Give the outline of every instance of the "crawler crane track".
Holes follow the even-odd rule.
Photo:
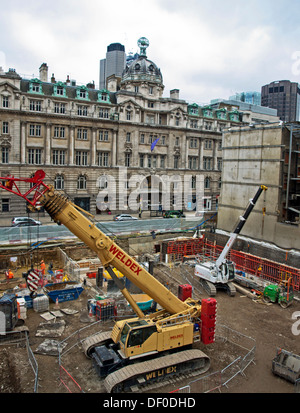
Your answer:
[[[142,362],[137,362],[124,367],[108,375],[104,381],[104,387],[108,393],[119,393],[123,392],[147,390],[148,387],[163,381],[168,377],[174,378],[175,376],[184,375],[188,375],[189,376],[203,374],[209,369],[210,365],[209,357],[200,350],[193,349],[191,350],[184,350]]]
[[[233,283],[232,282],[228,282],[230,283],[227,283],[227,294],[232,297],[234,297],[236,293],[236,289]]]
[[[103,344],[107,343],[107,341],[111,340],[111,331],[106,331],[108,332],[101,332],[87,338],[82,341],[82,348],[86,356],[86,357],[91,358],[94,348]]]
[[[234,297],[236,293],[236,289],[233,283],[231,282],[226,283],[222,284],[220,283],[214,284],[206,280],[203,280],[199,279],[200,284],[204,290],[208,293],[210,297],[215,297],[217,292],[217,290],[225,290],[230,297]]]
[[[216,296],[217,291],[215,286],[214,284],[210,282],[205,280],[199,279],[200,284],[207,293],[208,293],[210,297],[212,297]]]

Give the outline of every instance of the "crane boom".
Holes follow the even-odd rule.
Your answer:
[[[218,268],[219,268],[223,262],[227,255],[231,249],[238,235],[241,231],[256,203],[262,192],[267,190],[267,187],[265,185],[261,185],[253,198],[249,200],[249,204],[246,210],[243,215],[244,216],[241,216],[239,221],[236,227],[231,235],[222,252],[216,262],[217,269]]]
[[[103,266],[109,270],[112,265],[121,272],[134,284],[161,306],[171,314],[175,314],[189,310],[189,305],[183,302],[173,294],[121,248],[108,237],[89,219],[82,213],[77,208],[66,196],[56,190],[51,186],[46,185],[43,181],[45,175],[44,171],[38,170],[33,178],[27,178],[1,177],[0,181],[6,181],[6,185],[0,184],[0,187],[23,198],[35,208],[40,204],[44,208],[54,221],[64,225],[75,235],[95,252],[99,258]],[[117,283],[123,294],[135,311],[139,317],[143,317],[143,313],[136,304],[125,287],[121,283],[112,271],[109,272]],[[32,189],[23,193],[19,190],[18,182],[28,182],[32,184]],[[33,194],[33,198],[29,199],[29,194]]]

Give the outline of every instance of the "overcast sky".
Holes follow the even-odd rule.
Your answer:
[[[25,0],[15,0],[11,2],[0,0],[0,65],[5,71],[12,67],[21,75],[38,77],[40,65],[45,62],[49,68],[49,79],[53,72],[57,80],[65,80],[68,75],[82,85],[92,81],[99,86],[99,60],[105,58],[107,46],[117,41],[125,46],[126,53],[138,51],[137,40],[142,36],[148,38],[150,44],[146,55],[161,69],[165,87],[164,96],[169,96],[170,89],[180,89],[180,97],[191,103],[207,103],[214,98],[227,98],[236,92],[247,91],[261,91],[261,86],[275,80],[285,79],[300,82],[300,0],[147,0]]]

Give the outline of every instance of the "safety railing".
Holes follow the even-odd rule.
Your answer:
[[[73,260],[60,248],[58,248],[58,252],[60,261],[62,264],[65,273],[67,273],[69,278],[74,281],[76,281],[80,282],[80,266]]]
[[[221,370],[209,374],[194,380],[188,383],[191,388],[191,392],[208,393],[217,391],[221,392],[223,386],[228,387],[229,383],[238,375],[245,375],[244,372],[250,363],[254,363],[255,351],[256,347],[255,340],[252,338],[244,335],[224,325],[218,325],[216,329],[216,340],[224,341],[228,341],[236,346],[241,350],[242,355],[239,356],[233,361]]]
[[[296,393],[300,393],[300,378],[297,380],[296,381],[294,387],[294,392]]]
[[[59,378],[60,384],[64,386],[69,393],[84,393],[84,391],[76,379],[72,376],[72,372],[68,371],[66,367],[63,364],[63,357],[68,353],[75,347],[78,347],[83,339],[91,335],[92,332],[96,330],[95,334],[101,332],[99,329],[100,320],[83,327],[74,332],[69,336],[63,340],[59,342],[57,346],[58,352]]]
[[[175,394],[184,393],[189,393],[191,392],[191,388],[190,385],[187,385],[172,391],[169,393],[177,393]]]
[[[36,359],[29,344],[29,339],[27,334],[26,337],[26,346],[28,357],[29,362],[32,368],[34,375],[34,393],[38,393],[38,364]]]
[[[29,364],[32,368],[34,375],[34,390],[33,388],[34,393],[38,393],[38,364],[36,359],[31,349],[29,342],[28,332],[24,330],[25,331],[6,331],[5,335],[1,335],[0,345],[4,345],[8,346],[15,345],[18,347],[26,347],[28,359]]]

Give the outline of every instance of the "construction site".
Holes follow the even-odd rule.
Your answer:
[[[5,228],[1,232],[1,295],[0,299],[1,393],[182,393],[234,392],[245,393],[291,393],[300,391],[299,322],[299,292],[300,282],[299,251],[283,250],[275,246],[242,237],[240,233],[259,197],[268,188],[261,184],[231,234],[226,234],[209,224],[212,216],[199,223],[199,219],[177,218],[140,220],[137,224],[116,222],[108,231],[109,223],[95,222],[94,217],[75,204],[63,194],[44,183],[45,173],[39,169],[32,178],[4,177],[1,187],[25,199],[32,210],[43,208],[53,221],[49,225]],[[30,183],[30,189],[23,193],[18,186],[20,182]]]
[[[103,274],[103,266],[96,254],[79,241],[70,240],[62,245],[45,245],[33,251],[27,248],[10,248],[1,254],[1,295],[15,293],[20,299],[29,293],[24,277],[32,261],[39,263],[43,259],[51,273],[52,281],[59,284],[64,276],[82,287],[82,292],[65,301],[50,298],[45,292],[50,272],[46,269],[46,277],[40,277],[36,297],[45,297],[44,302],[35,306],[26,301],[26,305],[18,309],[24,322],[23,326],[8,331],[1,339],[1,393],[104,393],[108,391],[98,373],[96,364],[84,354],[83,343],[87,338],[99,333],[110,332],[116,321],[136,317],[135,313],[108,275]],[[272,370],[272,363],[279,349],[285,349],[294,354],[299,353],[299,331],[292,328],[297,319],[292,317],[300,308],[299,298],[300,269],[289,265],[233,249],[230,252],[230,258],[235,264],[237,270],[249,275],[250,285],[235,283],[238,289],[234,297],[230,296],[224,291],[218,291],[214,298],[217,304],[216,321],[212,332],[213,338],[206,344],[201,341],[193,344],[210,358],[210,368],[203,374],[184,373],[174,376],[164,377],[157,383],[134,385],[127,392],[153,392],[165,393],[187,391],[195,393],[211,392],[234,393],[293,393],[300,390],[297,385],[275,374]],[[155,239],[149,234],[118,237],[115,242],[131,256],[151,270],[155,278],[176,296],[187,286],[188,295],[198,300],[210,298],[195,275],[195,259],[216,259],[222,250],[226,235],[212,233],[208,230],[202,232],[198,238],[194,238],[192,233],[181,237],[176,234],[167,234],[171,237],[166,240],[166,234],[158,234]],[[258,292],[260,283],[279,283],[288,276],[293,278],[294,298],[292,304],[284,308],[276,303],[266,303]],[[127,283],[127,289],[136,297],[141,297],[142,291],[131,283]],[[282,253],[283,261],[295,260],[294,254],[277,250],[277,258]],[[9,280],[5,278],[5,271],[11,266],[15,277]],[[255,249],[256,245],[248,241],[248,249]]]

